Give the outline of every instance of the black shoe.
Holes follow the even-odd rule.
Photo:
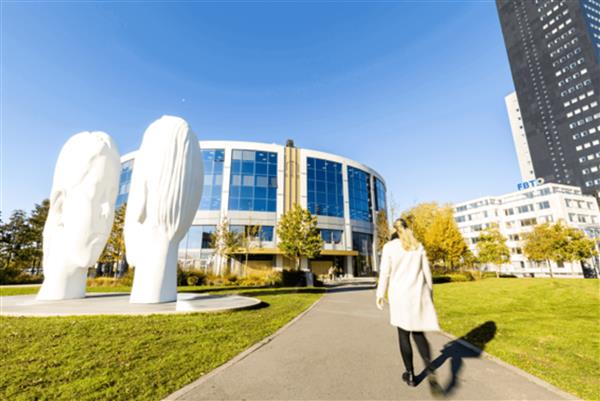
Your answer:
[[[414,387],[417,385],[416,384],[413,371],[407,371],[402,374],[402,380],[407,383],[408,386]]]

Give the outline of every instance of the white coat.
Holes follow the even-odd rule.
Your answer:
[[[412,251],[405,251],[399,238],[385,244],[382,252],[377,293],[377,298],[384,298],[387,289],[390,309],[390,323],[407,331],[440,331],[437,317],[432,298],[432,278],[426,253],[422,245]]]

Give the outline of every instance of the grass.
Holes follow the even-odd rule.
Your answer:
[[[482,281],[436,285],[434,291],[435,303],[443,330],[458,336],[467,335],[472,342],[485,347],[487,352],[586,400],[600,400],[600,282],[596,280],[568,279],[487,279]],[[485,344],[481,338],[473,338],[473,330],[487,322],[494,322],[497,329],[492,340]]]
[[[159,400],[222,364],[253,344],[274,332],[307,308],[322,296],[322,291],[315,289],[251,289],[237,290],[230,287],[220,293],[235,292],[257,297],[269,305],[264,308],[234,312],[203,314],[134,316],[53,317],[41,318],[1,317],[0,352],[3,361],[0,370],[0,398],[15,400],[49,399],[76,400],[108,399],[113,400]],[[35,292],[37,288],[2,289],[1,295],[16,295],[13,290]],[[89,291],[110,291],[116,288],[96,287]]]

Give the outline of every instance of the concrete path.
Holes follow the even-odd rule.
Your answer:
[[[433,399],[426,380],[414,388],[407,387],[400,379],[403,368],[398,348],[395,329],[389,325],[388,312],[379,312],[374,305],[374,292],[372,288],[354,286],[338,288],[324,296],[320,302],[307,313],[264,344],[210,373],[168,397],[169,400],[373,400],[410,400]],[[470,400],[558,400],[575,398],[511,367],[482,356],[441,334],[428,334],[439,381],[445,389],[445,399]],[[420,373],[423,367],[415,348],[415,370]]]

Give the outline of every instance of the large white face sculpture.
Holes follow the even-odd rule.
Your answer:
[[[124,233],[128,262],[136,268],[130,300],[131,303],[154,303],[175,301],[177,297],[176,277],[177,255],[179,243],[186,233],[193,221],[201,198],[203,183],[203,163],[199,144],[196,137],[185,120],[171,116],[164,116],[149,126],[144,135],[141,146],[137,154],[132,175],[125,219]]]
[[[43,263],[44,281],[37,296],[37,300],[59,300],[85,297],[87,269],[95,263],[102,252],[111,230],[114,216],[114,206],[118,189],[120,169],[120,156],[115,144],[109,135],[102,132],[82,132],[71,137],[62,148],[56,164],[50,200],[50,207],[43,234]]]

